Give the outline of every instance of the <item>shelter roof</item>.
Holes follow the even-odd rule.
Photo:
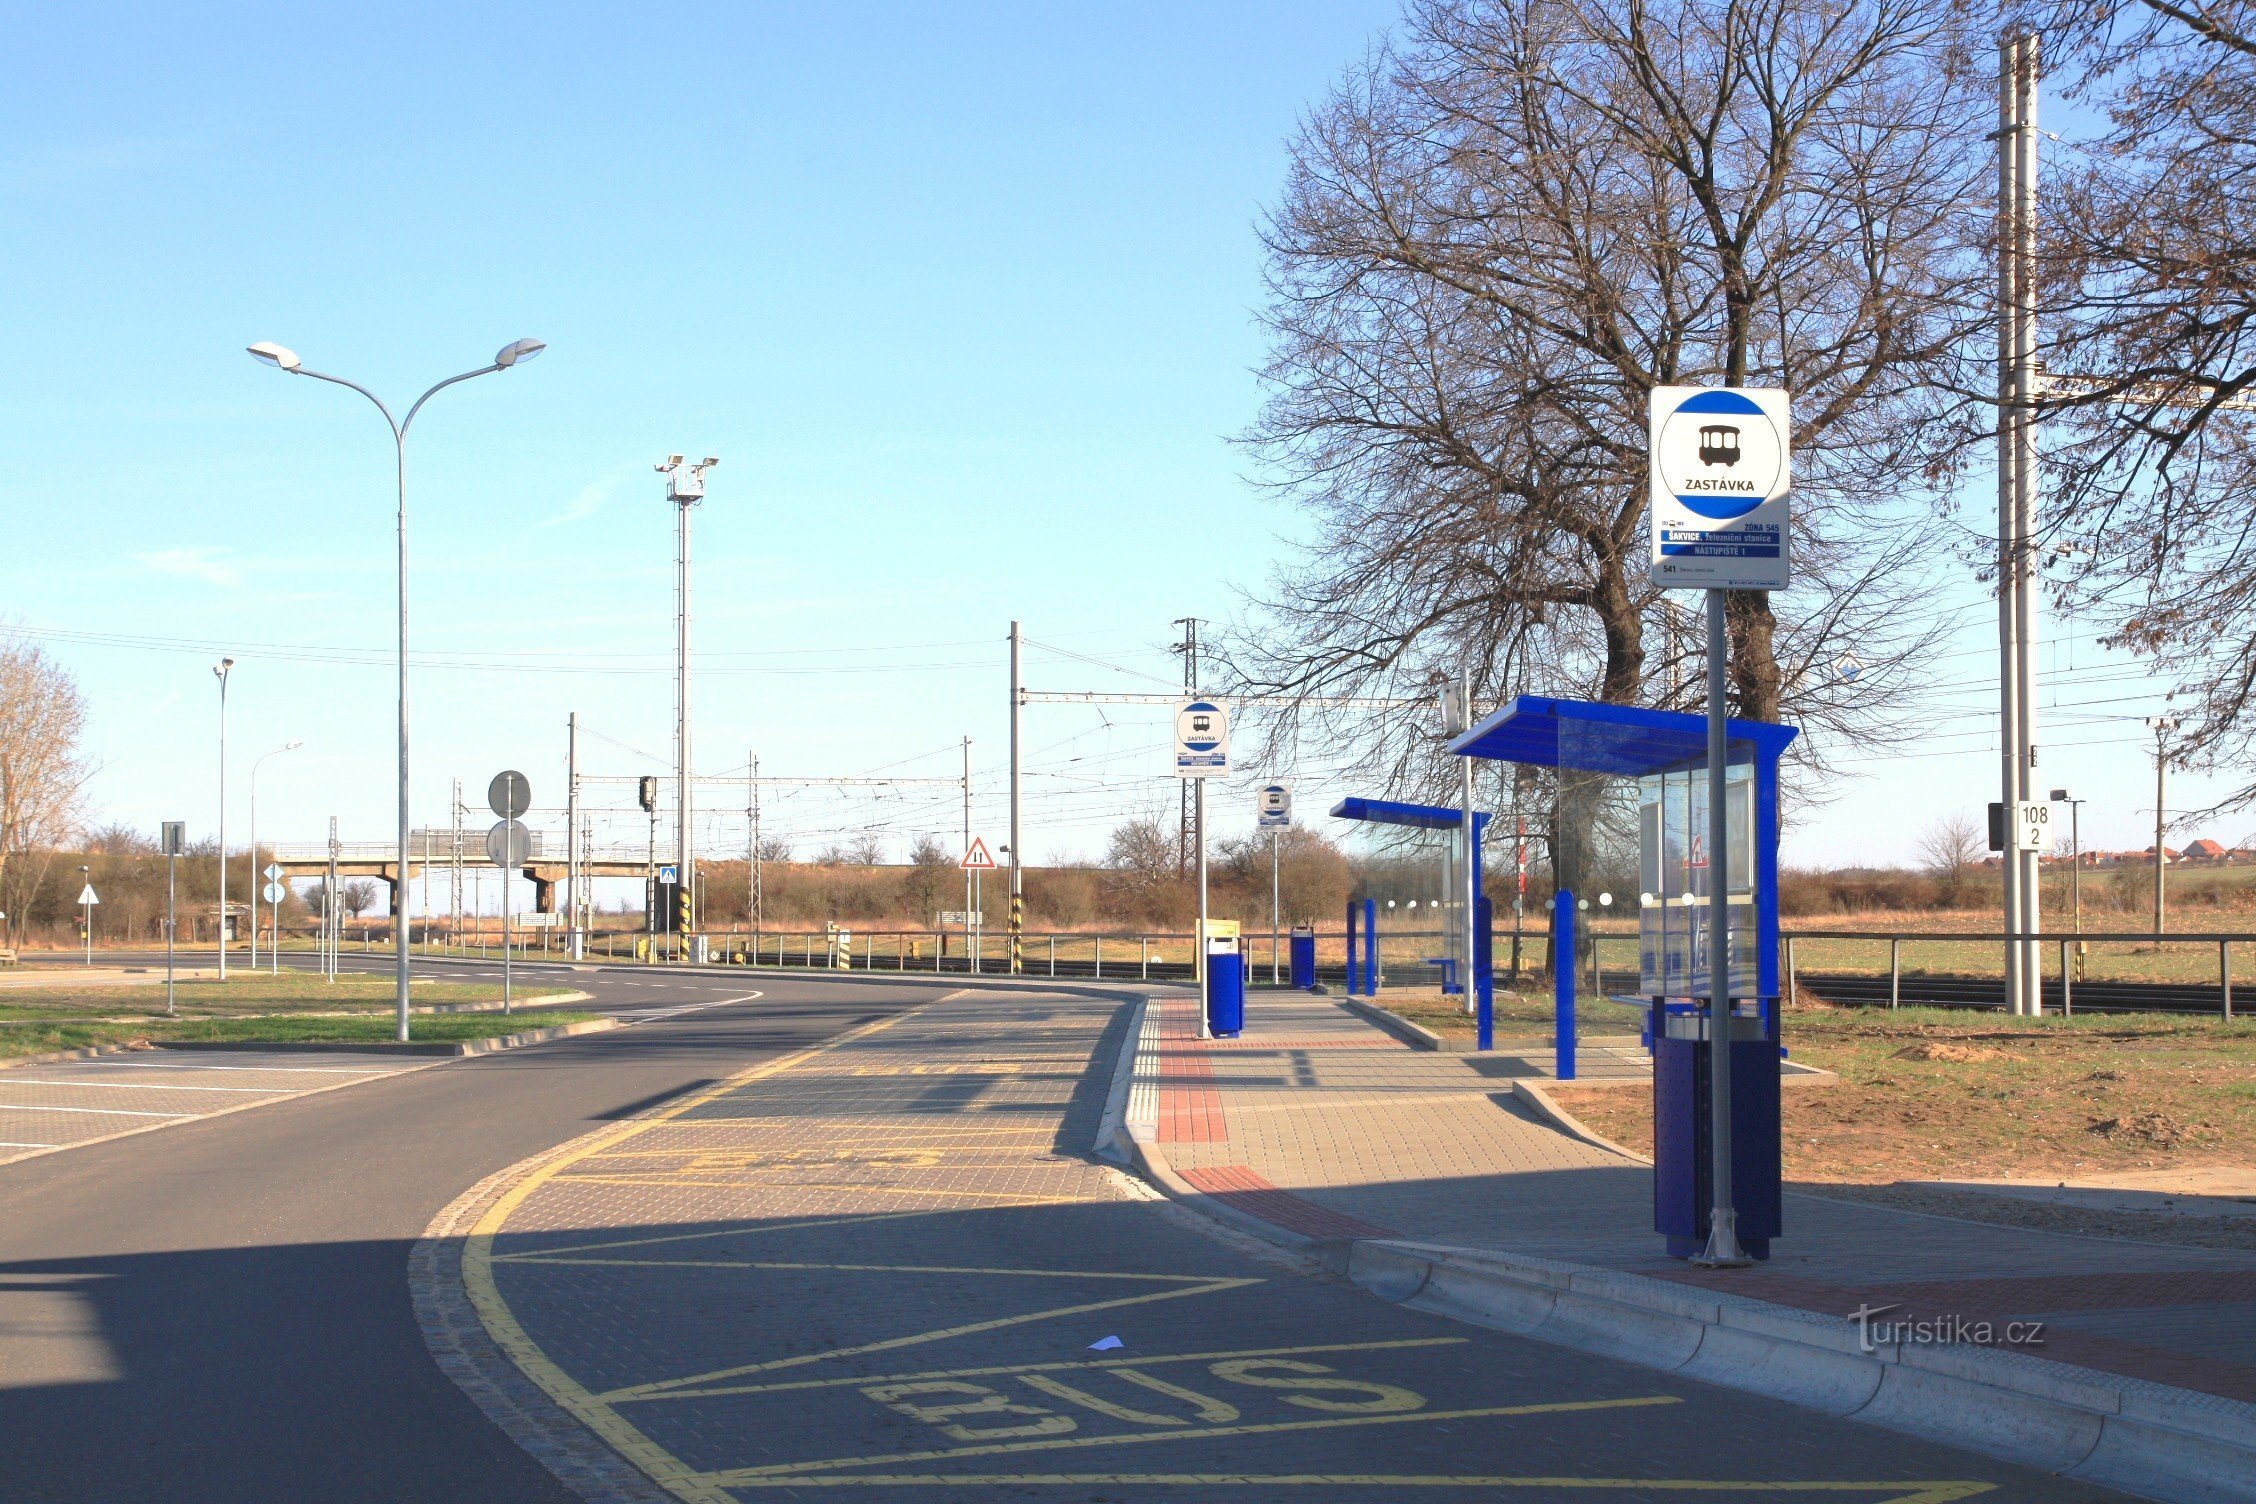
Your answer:
[[[1353,796],[1340,801],[1329,813],[1335,818],[1372,823],[1433,829],[1457,830],[1462,826],[1463,814],[1461,809],[1449,806],[1426,805]],[[1474,811],[1475,838],[1491,817],[1489,812]]]
[[[1707,720],[1702,715],[1523,694],[1448,744],[1450,751],[1459,755],[1545,767],[1638,776],[1705,761]],[[1730,719],[1727,724],[1730,740],[1750,745],[1760,760],[1771,765],[1798,733],[1798,728],[1772,723]]]

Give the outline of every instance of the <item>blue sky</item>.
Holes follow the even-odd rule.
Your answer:
[[[0,267],[13,294],[0,351],[14,377],[0,412],[0,493],[16,526],[3,610],[78,673],[91,701],[101,817],[209,829],[215,813],[213,658],[232,650],[233,831],[240,840],[250,756],[300,737],[260,778],[261,837],[310,841],[335,812],[349,840],[386,838],[391,797],[391,457],[380,419],[351,393],[257,367],[242,346],[271,338],[400,402],[523,334],[551,343],[539,361],[440,395],[418,423],[411,457],[417,822],[446,823],[449,780],[524,768],[541,806],[561,803],[564,716],[581,712],[592,773],[660,772],[671,760],[672,529],[654,461],[673,450],[723,457],[696,523],[699,765],[738,771],[754,746],[771,773],[954,773],[973,736],[981,830],[1000,835],[1006,623],[1022,617],[1033,640],[1167,680],[1172,617],[1230,615],[1293,523],[1251,488],[1231,440],[1258,403],[1259,209],[1278,192],[1295,117],[1396,13],[1390,0],[1212,6],[440,7],[164,7],[77,6],[24,12],[11,27],[13,87],[0,100]],[[1118,813],[1170,798],[1156,713],[1030,710],[1032,857],[1095,851]],[[1880,772],[1794,834],[1801,860],[1906,854],[1905,793],[1963,787],[1969,809],[1995,789],[1995,757],[1970,736],[1962,752]],[[770,804],[806,845],[872,813],[895,838],[957,826],[952,797],[895,793],[886,805]],[[1038,649],[1028,675],[1038,687],[1162,687]],[[2060,771],[2128,789],[2140,764],[2118,729],[2106,750]],[[2126,794],[2117,832],[2094,807],[2095,841],[2128,843],[2138,824]]]

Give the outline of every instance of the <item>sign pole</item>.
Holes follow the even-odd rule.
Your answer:
[[[1281,985],[1281,975],[1279,955],[1280,917],[1280,856],[1281,830],[1272,826],[1272,986]]]
[[[166,961],[167,1017],[176,1016],[175,986],[175,879],[176,851],[168,839],[166,853],[167,859]]]
[[[1726,700],[1726,591],[1710,587],[1707,594],[1707,740],[1709,931],[1709,1024],[1711,1205],[1709,1241],[1697,1263],[1705,1267],[1742,1267],[1752,1263],[1738,1242],[1732,1172],[1732,1006],[1730,992],[1730,945],[1728,813],[1728,734]]]
[[[1204,993],[1208,970],[1206,952],[1209,921],[1209,895],[1204,791],[1205,779],[1195,780],[1194,805],[1194,835],[1198,905],[1198,937],[1195,949],[1195,975],[1201,991],[1198,1001],[1199,1028],[1198,1035],[1201,1040],[1212,1038]]]

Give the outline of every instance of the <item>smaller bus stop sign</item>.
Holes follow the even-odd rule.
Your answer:
[[[1282,784],[1270,784],[1259,791],[1257,828],[1288,828],[1291,823],[1291,794],[1289,786]]]
[[[1664,588],[1781,589],[1789,585],[1790,431],[1789,393],[1778,389],[1661,387],[1650,396],[1650,574]]]

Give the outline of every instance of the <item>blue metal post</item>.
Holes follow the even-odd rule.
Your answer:
[[[1493,1005],[1494,999],[1493,909],[1490,899],[1483,894],[1476,902],[1476,929],[1475,970],[1477,1037],[1477,1050],[1489,1051],[1494,1049]]]
[[[1575,1015],[1576,963],[1576,900],[1570,891],[1561,889],[1555,895],[1552,957],[1555,991],[1555,1049],[1556,1079],[1564,1081],[1576,1079],[1576,1019]]]
[[[1376,899],[1366,898],[1364,902],[1364,925],[1365,959],[1364,968],[1365,996],[1375,998],[1378,994],[1380,974]]]

